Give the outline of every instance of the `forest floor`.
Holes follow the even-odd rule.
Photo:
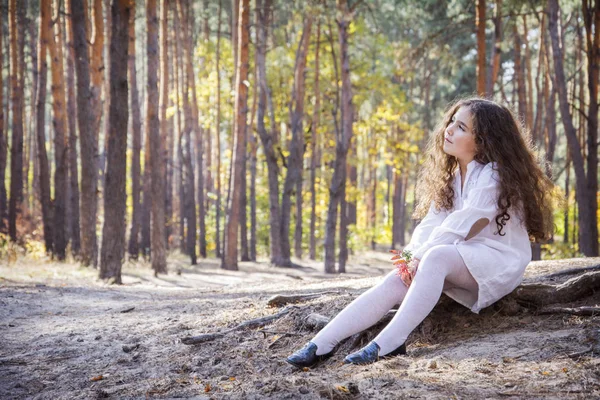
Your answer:
[[[240,271],[222,271],[216,259],[205,260],[192,268],[181,255],[169,258],[170,274],[155,278],[146,263],[124,265],[122,286],[109,285],[97,280],[96,270],[49,261],[20,259],[16,263],[0,265],[0,399],[190,398],[203,399],[386,399],[409,398],[445,399],[520,398],[553,399],[600,398],[600,316],[536,315],[524,308],[510,317],[492,305],[478,315],[461,306],[439,304],[423,324],[412,333],[407,343],[408,354],[361,367],[341,363],[349,347],[312,369],[298,370],[284,362],[285,357],[308,341],[315,334],[303,324],[305,316],[315,312],[331,318],[362,291],[376,283],[391,267],[388,253],[369,252],[352,258],[344,275],[329,276],[322,273],[322,263],[296,260],[302,267],[290,269],[272,268],[266,262],[240,263]],[[297,294],[326,291],[331,293],[297,304],[287,315],[260,329],[239,330],[198,346],[182,344],[182,337],[221,331],[248,320],[277,313],[280,309],[266,307],[267,299],[276,294]],[[526,275],[529,279],[556,270],[600,264],[600,258],[531,262]],[[600,305],[600,292],[575,305]]]

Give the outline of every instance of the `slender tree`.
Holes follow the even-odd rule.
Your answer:
[[[5,124],[8,117],[8,112],[5,113],[5,110],[3,106],[4,100],[4,96],[3,91],[5,87],[3,73],[4,68],[3,63],[4,55],[0,55],[0,232],[6,233],[6,224],[5,217],[7,209],[7,198],[5,182],[5,176],[7,160],[7,130],[5,130]],[[3,45],[3,29],[0,29],[0,49]],[[7,90],[6,109],[8,111],[9,99],[8,90],[10,85],[6,85]]]
[[[147,110],[146,115],[147,119],[146,130],[147,140],[149,141],[151,173],[151,208],[152,212],[151,223],[151,236],[152,266],[155,274],[167,272],[164,227],[164,197],[163,164],[164,160],[162,147],[160,119],[159,114],[159,89],[158,85],[159,57],[158,28],[157,5],[155,0],[148,0],[146,5],[147,27],[147,55],[148,59],[147,82]],[[161,10],[166,13],[166,0],[161,1]],[[166,97],[162,100],[166,102]]]
[[[494,19],[494,30],[493,41],[494,45],[492,55],[490,60],[490,64],[487,70],[486,89],[486,96],[490,97],[493,95],[495,83],[496,83],[500,65],[501,51],[501,46],[503,34],[502,19],[502,8],[503,0],[496,0],[495,4]]]
[[[269,89],[267,85],[266,68],[267,36],[267,29],[270,23],[269,18],[271,12],[272,4],[272,0],[257,0],[257,5],[256,9],[257,17],[257,50],[256,60],[257,66],[257,83],[259,90],[257,113],[257,131],[262,143],[267,166],[269,197],[269,228],[270,262],[274,265],[282,265],[283,261],[281,251],[281,225],[279,195],[279,176],[278,157],[276,152],[276,148],[278,144],[277,136],[273,133],[275,128],[272,125],[272,133],[268,132],[265,126],[265,116],[267,109],[267,99]]]
[[[353,97],[350,76],[350,62],[348,48],[349,30],[355,8],[360,3],[354,3],[351,7],[347,0],[337,0],[338,18],[337,22],[340,50],[341,78],[342,83],[341,96],[341,129],[336,138],[336,151],[334,165],[334,170],[329,189],[330,193],[325,234],[325,273],[335,273],[335,238],[338,206],[345,191],[347,155],[352,136],[353,120]]]
[[[598,139],[599,119],[599,91],[600,69],[600,0],[582,0],[582,11],[584,18],[587,65],[587,73],[588,77],[587,81],[589,104],[588,102],[587,123],[587,186],[589,193],[589,204],[590,210],[598,210],[598,196],[593,195],[598,193],[598,151],[599,143]],[[588,256],[599,256],[599,241],[598,224],[592,224],[591,235],[588,239],[591,247]]]
[[[137,85],[137,74],[135,62],[136,58],[135,51],[136,47],[135,26],[135,17],[136,13],[135,2],[132,2],[130,14],[128,44],[128,64],[130,101],[129,105],[131,113],[131,119],[130,128],[132,140],[131,172],[132,186],[132,216],[128,250],[130,258],[136,260],[139,254],[139,237],[141,218],[142,214],[140,196],[142,187],[141,183],[141,166],[140,162],[141,144],[141,120],[139,100],[139,95]]]
[[[318,150],[318,140],[319,142],[318,130],[320,123],[320,100],[319,77],[319,71],[320,65],[319,61],[320,39],[320,20],[318,20],[316,32],[314,67],[314,97],[315,95],[311,129],[312,137],[310,145],[311,149],[310,186],[311,202],[310,224],[309,235],[310,233],[309,257],[312,261],[316,259],[316,207],[316,173],[319,165]]]
[[[79,206],[80,200],[77,142],[77,132],[76,128],[77,114],[75,87],[73,28],[71,18],[67,17],[66,21],[67,81],[67,105],[68,145],[67,149],[68,155],[69,194],[68,203],[69,226],[68,227],[68,237],[71,243],[71,250],[74,256],[78,256],[81,248],[80,219],[80,213]],[[66,9],[70,10],[71,6],[70,4],[71,0],[66,0]]]
[[[485,94],[486,90],[486,39],[485,35],[486,15],[486,0],[476,0],[476,15],[477,49],[477,94]]]
[[[47,89],[47,49],[50,36],[52,30],[51,25],[51,2],[45,1],[40,4],[40,20],[38,50],[38,80],[36,114],[36,129],[39,176],[40,201],[42,209],[42,217],[46,254],[51,253],[53,248],[51,203],[50,184],[50,175],[48,162],[48,158],[46,150],[45,121],[46,112],[45,108]]]
[[[596,192],[592,192],[589,183],[590,179],[597,180],[597,174],[587,178],[584,167],[584,160],[581,147],[569,108],[568,95],[566,89],[566,80],[564,71],[562,51],[559,41],[558,25],[559,15],[559,9],[558,0],[548,0],[549,29],[552,46],[557,89],[561,115],[575,173],[575,183],[577,195],[579,232],[579,249],[587,256],[598,256],[598,229],[595,223],[597,208]],[[591,167],[587,173],[592,173],[595,167]]]
[[[11,60],[10,64],[11,84],[12,126],[11,165],[10,199],[9,206],[9,235],[12,241],[17,241],[17,216],[21,211],[21,207],[23,199],[23,136],[24,132],[23,128],[24,88],[24,72],[22,68],[23,64],[20,61],[24,60],[24,52],[25,16],[26,4],[20,3],[18,8],[16,0],[9,0],[9,10],[10,54]]]
[[[97,142],[96,132],[94,128],[94,117],[92,104],[96,95],[90,85],[90,63],[87,40],[88,34],[87,18],[85,12],[84,0],[72,0],[70,10],[73,26],[75,62],[75,70],[77,78],[77,118],[81,150],[81,191],[80,206],[81,248],[80,257],[83,265],[97,266],[97,244],[96,225],[97,203],[97,175],[96,164]]]
[[[111,36],[109,57],[110,63],[109,69],[110,85],[110,105],[108,119],[109,129],[107,169],[106,176],[106,193],[104,199],[105,220],[103,228],[100,273],[100,278],[112,280],[116,283],[121,283],[121,266],[125,251],[126,166],[127,132],[129,109],[127,104],[128,100],[127,64],[128,60],[128,30],[130,7],[130,0],[113,0],[111,8]]]
[[[287,172],[282,193],[281,210],[282,219],[281,226],[281,238],[283,262],[284,266],[291,266],[291,255],[290,244],[291,200],[294,188],[298,189],[298,181],[302,181],[302,176],[304,147],[303,128],[306,61],[313,17],[309,15],[304,18],[302,34],[297,48],[294,72],[294,85],[292,89],[290,113],[290,122],[292,137],[289,146],[289,155],[287,159]],[[299,217],[295,223],[300,225],[300,231],[296,233],[296,254],[301,253],[301,209]]]
[[[216,172],[217,186],[216,190],[217,192],[215,225],[216,223],[215,242],[216,242],[215,251],[217,257],[222,257],[221,246],[220,219],[221,221],[221,103],[221,94],[220,61],[221,26],[222,14],[222,0],[219,0],[217,23],[217,40],[215,60],[217,74],[216,103]]]
[[[231,199],[228,209],[224,251],[221,267],[224,269],[237,270],[238,238],[239,218],[241,199],[241,181],[246,178],[242,175],[245,158],[244,137],[246,133],[247,109],[247,101],[248,89],[245,83],[248,78],[249,48],[249,0],[240,0],[238,42],[238,53],[236,87],[236,97],[234,114],[236,119],[234,136],[235,142],[235,149],[233,159],[233,187]]]

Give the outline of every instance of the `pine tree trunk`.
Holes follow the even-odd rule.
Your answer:
[[[57,22],[54,26],[56,30],[50,35],[49,46],[49,51],[52,62],[52,70],[53,126],[55,134],[54,140],[55,162],[54,185],[53,230],[54,253],[59,260],[64,260],[66,256],[67,237],[66,236],[66,220],[68,167],[68,160],[66,152],[67,144],[67,132],[65,87],[64,76],[62,44],[58,9],[55,18]]]
[[[71,18],[66,18],[66,23],[67,49],[68,53],[67,60],[67,90],[68,128],[69,132],[68,145],[69,169],[69,208],[70,219],[69,236],[71,243],[71,250],[74,256],[78,256],[81,248],[80,231],[80,216],[79,207],[80,199],[77,145],[77,135],[76,124],[77,112],[75,92],[74,59],[73,28]],[[71,0],[67,0],[66,5],[67,10],[71,8],[70,4]]]
[[[477,77],[477,93],[481,95],[486,94],[486,42],[485,33],[486,11],[486,0],[476,0],[476,21],[477,43],[477,69],[476,73]]]
[[[521,48],[522,44],[521,38],[516,21],[513,26],[514,46],[514,70],[517,89],[518,103],[518,119],[524,124],[526,123],[527,109],[526,88],[525,84],[524,69],[522,58]]]
[[[147,25],[147,55],[148,59],[147,84],[147,116],[146,133],[149,141],[151,174],[151,226],[151,253],[152,267],[156,275],[167,272],[164,230],[164,196],[163,165],[164,161],[161,136],[162,126],[162,121],[159,116],[159,66],[158,20],[156,0],[148,0],[146,9]],[[166,0],[162,0],[161,9],[166,14]],[[160,99],[163,99],[162,90]],[[161,89],[163,80],[161,78]]]
[[[598,90],[600,75],[600,0],[593,1],[593,8],[589,7],[588,0],[582,0],[584,20],[586,31],[586,51],[588,66],[588,94],[589,102],[587,116],[587,187],[589,195],[589,204],[590,212],[593,210],[598,210],[598,156],[598,118],[599,107],[598,96]],[[599,243],[598,224],[594,224],[592,219],[590,234],[591,237],[584,239],[589,241],[589,252],[588,256],[599,256]],[[594,214],[592,211],[592,218]]]
[[[257,130],[262,143],[267,165],[268,179],[269,199],[270,261],[272,265],[282,265],[280,226],[281,220],[280,215],[279,192],[279,169],[277,161],[278,157],[275,151],[278,141],[277,136],[272,133],[267,132],[264,121],[267,107],[267,102],[268,90],[266,76],[266,61],[267,29],[270,23],[269,16],[271,12],[271,0],[257,0],[257,33],[258,37],[257,42],[257,70],[258,85],[260,92],[258,100],[257,119]]]
[[[306,16],[304,20],[304,24],[301,38],[296,53],[296,57],[294,73],[294,84],[291,99],[291,110],[290,121],[292,136],[289,146],[289,155],[287,159],[287,172],[282,193],[281,210],[281,238],[283,266],[291,266],[290,232],[291,216],[291,198],[298,181],[302,179],[304,136],[303,128],[304,106],[305,80],[306,59],[308,52],[308,48],[312,23],[312,16]]]
[[[313,110],[312,127],[311,131],[312,135],[311,146],[310,188],[311,200],[310,223],[309,236],[310,234],[309,257],[312,260],[316,260],[316,178],[316,174],[318,167],[318,156],[317,152],[319,139],[318,132],[320,117],[320,100],[319,77],[319,70],[320,66],[319,61],[320,39],[320,20],[318,20],[315,46],[314,73],[314,91],[315,101]]]
[[[348,258],[348,247],[347,243],[348,229],[348,217],[347,213],[348,209],[348,203],[346,199],[346,187],[344,186],[342,190],[342,193],[340,201],[340,228],[339,232],[340,240],[340,248],[338,258],[338,273],[346,273],[346,265]]]
[[[184,210],[182,214],[186,222],[186,250],[191,259],[191,265],[197,264],[196,255],[196,222],[195,181],[194,170],[192,164],[192,147],[191,138],[196,136],[196,124],[194,120],[194,114],[192,109],[194,108],[193,99],[195,95],[195,88],[193,82],[193,74],[191,56],[191,50],[190,29],[186,14],[183,9],[184,6],[181,0],[177,2],[178,21],[183,28],[181,31],[182,37],[184,70],[183,87],[184,129],[183,128],[185,143],[182,150],[183,160],[183,174],[184,178],[182,184],[184,187]]]
[[[523,67],[525,71],[525,75],[527,80],[526,112],[526,116],[525,123],[526,128],[531,131],[533,124],[533,83],[532,78],[531,57],[531,53],[529,44],[528,33],[527,16],[523,14],[523,24],[524,30],[523,39],[525,46],[524,60]]]
[[[102,0],[93,0],[92,10],[93,12],[93,32],[91,50],[90,68],[92,89],[92,110],[94,118],[94,124],[92,128],[95,136],[96,143],[98,143],[103,106],[102,101],[102,95],[104,84],[104,74],[105,66],[103,54],[104,54],[105,39],[104,32],[104,21]],[[95,153],[94,158],[96,163],[100,163],[100,158]],[[104,154],[104,145],[101,150]]]
[[[6,218],[8,209],[6,188],[5,183],[6,174],[8,137],[8,118],[10,102],[10,92],[11,88],[10,81],[10,76],[6,81],[6,85],[4,80],[3,73],[4,69],[3,62],[4,57],[0,57],[0,100],[6,97],[6,101],[5,108],[2,107],[3,101],[0,101],[0,233],[7,234],[7,222]],[[10,45],[8,40],[3,40],[3,32],[0,32],[0,47],[5,53],[10,55]],[[10,57],[8,57],[7,69],[10,75]],[[6,87],[6,96],[2,92]],[[6,49],[3,46],[6,41]]]
[[[348,46],[349,31],[352,15],[346,0],[338,0],[337,6],[340,18],[337,22],[340,51],[342,91],[341,98],[341,131],[336,138],[336,155],[334,163],[334,170],[330,186],[330,199],[328,209],[325,236],[325,273],[335,273],[335,240],[337,213],[338,204],[340,203],[345,191],[347,155],[352,136],[353,118],[352,90],[351,85]]]
[[[51,2],[47,1],[40,4],[40,19],[38,53],[38,85],[37,90],[36,121],[37,152],[40,177],[39,187],[40,189],[40,201],[42,209],[42,217],[45,247],[47,255],[53,251],[52,220],[52,209],[50,189],[50,176],[48,158],[45,145],[46,141],[45,132],[46,127],[45,120],[45,109],[47,89],[47,49],[51,31]]]
[[[142,185],[141,184],[141,166],[140,162],[141,146],[141,120],[138,89],[137,86],[137,75],[135,61],[136,57],[135,52],[135,19],[136,13],[135,2],[132,2],[132,7],[130,11],[130,16],[128,38],[128,68],[130,101],[129,105],[131,113],[131,123],[130,123],[132,142],[131,170],[132,188],[132,215],[128,249],[129,257],[133,260],[137,260],[139,255],[139,237],[141,217],[141,206],[140,197]]]
[[[231,179],[233,180],[233,189],[231,193],[231,200],[228,209],[224,250],[221,269],[237,270],[237,258],[238,251],[237,246],[238,242],[237,237],[239,225],[239,217],[241,201],[241,194],[242,180],[246,177],[242,176],[246,150],[244,147],[246,130],[247,112],[247,87],[244,81],[248,80],[249,46],[249,0],[240,0],[239,19],[236,84],[236,98],[234,115],[236,119],[234,136],[235,140],[235,145],[233,159],[233,170]]]
[[[221,244],[220,222],[221,218],[221,141],[221,93],[220,74],[217,74],[217,81],[216,124],[216,172],[217,186],[216,215],[215,219],[216,223],[215,241],[216,246],[215,250],[216,256],[220,258],[222,257]],[[221,31],[222,9],[222,0],[219,0],[217,32],[216,61],[216,70],[220,71],[220,53]]]
[[[128,85],[127,76],[129,19],[130,10],[130,0],[113,0],[111,8],[111,37],[109,59],[110,92],[109,96],[110,103],[108,119],[109,132],[108,145],[106,179],[106,191],[104,199],[104,211],[105,217],[103,229],[101,252],[100,279],[109,279],[115,283],[121,284],[121,267],[125,251],[126,169],[127,130],[129,111],[128,104]]]
[[[22,65],[19,61],[24,59],[24,45],[25,11],[26,7],[20,3],[18,8],[15,0],[9,0],[9,22],[11,86],[12,122],[11,167],[10,197],[9,208],[9,233],[10,237],[13,242],[17,241],[17,228],[16,224],[17,216],[21,211],[21,207],[23,199],[23,117],[24,100],[23,96],[24,78],[24,71],[19,67]]]
[[[81,151],[81,196],[80,203],[81,247],[80,257],[83,265],[90,265],[95,267],[97,263],[97,246],[96,225],[97,203],[97,174],[96,163],[97,143],[96,132],[94,128],[94,111],[91,99],[95,96],[90,86],[90,64],[87,37],[87,20],[84,6],[85,0],[72,0],[70,9],[73,25],[75,64],[75,70],[77,77],[77,114]]]
[[[495,4],[494,27],[494,33],[493,40],[494,46],[489,67],[487,71],[486,88],[485,92],[487,97],[492,98],[494,92],[494,88],[498,75],[500,65],[502,37],[503,32],[502,23],[502,8],[503,0],[496,0]]]
[[[567,142],[570,150],[576,178],[576,188],[578,203],[579,243],[580,251],[587,256],[598,256],[598,236],[597,225],[589,221],[596,221],[596,192],[591,192],[588,184],[590,177],[586,178],[584,167],[584,161],[571,114],[569,108],[566,86],[566,80],[564,72],[562,53],[559,42],[558,29],[558,17],[559,9],[558,0],[548,0],[549,28],[553,51],[554,67],[556,78],[556,83],[562,120],[567,138]],[[592,177],[596,179],[597,174]]]

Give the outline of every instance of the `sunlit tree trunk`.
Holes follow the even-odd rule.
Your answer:
[[[232,161],[234,166],[232,171],[233,187],[231,195],[231,201],[228,207],[224,252],[221,267],[224,269],[237,270],[237,258],[238,251],[237,246],[238,242],[237,237],[239,225],[239,216],[241,200],[241,190],[243,175],[243,165],[245,158],[244,137],[246,133],[247,95],[247,87],[244,81],[248,80],[249,46],[249,0],[240,0],[238,40],[238,56],[236,80],[236,96],[234,116],[236,120],[234,137],[235,141],[234,156]]]
[[[502,21],[502,8],[503,0],[496,0],[495,3],[494,28],[493,43],[494,45],[492,54],[490,60],[490,64],[487,70],[486,89],[486,96],[490,98],[493,96],[495,83],[496,83],[500,65],[501,51],[501,46],[503,34]]]
[[[141,217],[141,207],[140,196],[142,187],[141,183],[141,166],[140,162],[141,146],[141,120],[137,80],[135,46],[136,39],[135,34],[135,17],[136,13],[135,2],[132,2],[132,7],[130,11],[130,16],[128,38],[128,69],[130,102],[131,120],[130,126],[132,145],[131,165],[132,205],[132,216],[128,247],[129,257],[134,260],[137,260],[139,253],[139,237]]]
[[[526,85],[525,83],[524,68],[521,50],[522,42],[520,34],[518,30],[518,25],[515,20],[513,27],[514,49],[514,71],[517,89],[518,105],[518,116],[521,122],[526,123],[527,107]]]
[[[61,32],[61,28],[58,17],[59,13],[57,8],[55,18],[54,31],[51,35],[49,42],[49,50],[52,62],[52,76],[53,117],[55,162],[54,185],[53,230],[54,253],[59,260],[65,260],[67,243],[66,232],[66,222],[68,163],[66,155],[67,142],[66,103]]]
[[[109,129],[106,178],[106,192],[104,198],[104,222],[102,238],[100,273],[100,279],[108,279],[116,283],[121,283],[121,267],[125,251],[125,243],[126,175],[127,128],[129,111],[128,104],[128,83],[127,78],[129,17],[130,9],[130,0],[113,0],[111,8],[111,37],[109,59],[110,92],[109,97],[110,103],[108,119]]]
[[[147,83],[147,91],[146,134],[149,141],[151,173],[151,253],[152,267],[155,273],[167,273],[164,229],[164,194],[163,167],[164,159],[162,151],[161,128],[161,120],[159,116],[159,81],[158,77],[159,65],[158,21],[156,0],[148,0],[146,4],[147,30],[147,56],[148,60]],[[166,14],[166,0],[161,0],[161,11]]]
[[[40,201],[42,209],[42,217],[45,248],[47,254],[52,252],[53,248],[52,225],[52,216],[50,186],[50,175],[46,145],[45,128],[46,130],[45,116],[46,112],[45,108],[47,89],[47,49],[51,32],[51,2],[45,1],[40,4],[40,18],[38,52],[38,79],[36,113],[36,130],[39,176]]]
[[[220,219],[221,221],[221,127],[221,94],[220,73],[217,74],[216,103],[216,175],[217,185],[216,189],[217,193],[216,208],[216,223],[215,242],[216,246],[215,251],[217,257],[222,257],[221,246]],[[222,0],[219,0],[217,31],[216,62],[216,70],[220,72],[220,52],[222,9]]]
[[[477,93],[482,95],[486,93],[486,42],[485,33],[486,11],[486,0],[476,0],[476,21],[477,43],[477,66],[476,70],[477,80]]]
[[[75,89],[73,30],[72,22],[70,18],[66,18],[67,58],[67,106],[68,130],[69,134],[68,138],[69,188],[68,210],[69,214],[69,238],[71,242],[71,250],[74,256],[78,256],[80,251],[81,244],[80,237],[80,219],[79,206],[80,200],[77,143],[77,136],[76,123],[77,113]],[[66,0],[66,10],[71,9],[70,2],[71,0]]]
[[[319,148],[317,144],[319,140],[318,131],[320,120],[320,100],[319,75],[320,23],[320,19],[317,24],[315,48],[314,71],[314,93],[315,99],[313,111],[312,123],[311,134],[312,132],[311,149],[310,188],[311,200],[310,228],[309,231],[310,236],[309,257],[312,261],[316,259],[316,237],[315,233],[316,229],[316,173],[319,166],[319,161],[317,152]]]
[[[330,195],[325,234],[325,273],[335,273],[335,238],[338,206],[344,193],[346,178],[347,153],[351,143],[353,123],[353,98],[350,77],[350,64],[348,48],[349,29],[353,11],[346,0],[337,0],[338,14],[338,34],[340,49],[341,79],[342,83],[341,98],[341,128],[336,138],[336,155],[334,163],[334,170],[330,185]],[[359,3],[354,3],[354,7]]]

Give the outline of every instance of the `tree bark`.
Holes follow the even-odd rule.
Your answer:
[[[84,10],[84,0],[72,0],[70,9],[73,26],[75,62],[75,70],[77,77],[77,119],[79,131],[81,151],[81,197],[80,201],[81,249],[80,256],[82,265],[90,265],[95,267],[97,263],[97,246],[96,225],[97,203],[97,172],[96,165],[97,143],[96,131],[94,127],[94,110],[92,104],[95,95],[90,86],[90,64],[87,40],[87,20]]]
[[[57,8],[55,20],[55,31],[51,36],[49,42],[49,50],[52,62],[52,71],[53,125],[55,134],[54,139],[55,166],[54,183],[53,232],[53,252],[60,261],[66,259],[66,249],[67,243],[66,230],[67,185],[68,171],[67,167],[68,163],[67,153],[66,155],[67,141],[66,104],[63,59],[62,43],[59,19],[59,12]]]
[[[294,189],[298,181],[302,179],[304,146],[303,131],[305,80],[306,59],[308,52],[308,48],[312,23],[312,16],[305,16],[302,34],[296,53],[296,58],[294,72],[294,84],[291,97],[290,112],[290,122],[292,137],[289,146],[289,155],[287,158],[287,172],[282,193],[281,208],[281,239],[283,266],[291,266],[290,232],[291,214],[291,199]],[[301,216],[297,223],[301,224]]]
[[[105,66],[103,54],[104,54],[104,21],[102,0],[93,0],[92,8],[93,14],[93,32],[91,46],[91,55],[90,64],[92,91],[93,95],[92,100],[92,110],[94,118],[94,126],[92,127],[95,137],[96,143],[98,143],[99,137],[100,125],[103,107],[102,100],[102,95],[104,84],[104,74]],[[97,164],[100,161],[100,157],[93,158]]]
[[[341,95],[341,130],[336,136],[336,154],[332,179],[330,185],[330,197],[328,209],[325,236],[325,273],[335,273],[335,240],[337,213],[338,206],[345,191],[347,155],[352,136],[353,118],[352,90],[350,78],[350,68],[348,48],[349,29],[352,17],[347,0],[338,0],[337,5],[339,15],[338,26],[338,34],[340,49],[341,77],[342,84]]]
[[[159,113],[159,89],[158,84],[159,58],[158,25],[157,7],[156,0],[148,0],[146,9],[147,23],[147,55],[148,59],[147,84],[147,116],[146,133],[149,141],[151,173],[151,252],[152,267],[156,275],[167,272],[164,230],[164,206],[163,155],[161,134],[162,128]],[[162,0],[161,8],[166,14],[166,0]],[[165,97],[162,101],[166,101]]]
[[[494,88],[497,78],[500,66],[501,50],[501,46],[503,33],[502,22],[502,8],[503,0],[496,0],[494,20],[494,33],[493,40],[494,46],[489,67],[487,71],[486,90],[486,95],[488,98],[492,98],[494,92]]]
[[[217,86],[216,90],[217,94],[216,109],[216,161],[217,197],[215,210],[216,212],[215,222],[216,226],[215,239],[215,255],[220,258],[222,257],[221,246],[220,220],[221,220],[221,142],[221,110],[220,106],[221,100],[221,93],[220,74],[217,74]],[[222,9],[222,0],[219,0],[217,31],[216,62],[216,70],[220,71],[220,53],[221,31]]]
[[[518,105],[518,117],[521,123],[525,126],[527,114],[527,105],[526,90],[524,72],[524,65],[522,59],[521,46],[522,48],[522,42],[520,34],[518,30],[518,25],[515,20],[513,27],[514,45],[514,71],[517,89]]]
[[[245,158],[244,138],[246,133],[247,95],[248,88],[244,82],[248,80],[249,44],[249,0],[240,0],[238,42],[238,54],[236,88],[236,98],[234,115],[236,119],[234,136],[235,140],[235,149],[232,162],[234,166],[232,175],[233,185],[231,200],[229,206],[223,257],[221,267],[224,269],[237,270],[237,253],[239,218],[241,199],[240,189],[244,178],[243,174],[243,165]]]
[[[3,106],[4,102],[4,95],[3,91],[5,87],[3,73],[4,69],[3,62],[3,55],[0,59],[0,232],[6,233],[6,226],[4,217],[6,213],[6,196],[5,177],[7,145],[5,126],[5,119],[7,119]],[[4,44],[3,35],[3,29],[0,29],[0,48],[2,48]],[[7,106],[9,102],[8,95],[7,97]],[[10,85],[6,85],[7,89]]]
[[[39,179],[40,201],[42,209],[42,217],[45,248],[47,254],[51,253],[53,249],[52,222],[52,216],[50,186],[50,176],[47,152],[46,153],[45,118],[45,108],[47,89],[47,49],[51,31],[51,2],[45,1],[40,4],[40,19],[38,53],[38,79],[36,113],[36,129],[38,161],[40,178]]]
[[[272,265],[282,265],[280,226],[281,226],[279,196],[279,175],[278,158],[275,149],[278,144],[277,136],[272,133],[267,132],[265,125],[265,116],[267,109],[267,102],[268,90],[266,74],[266,61],[267,29],[270,23],[269,16],[271,12],[272,0],[257,0],[257,33],[258,37],[257,42],[257,66],[258,70],[257,75],[260,92],[258,101],[257,118],[257,130],[260,137],[267,164],[269,197],[270,261]]]
[[[598,113],[599,109],[598,94],[598,89],[600,74],[600,0],[595,0],[592,7],[588,4],[588,0],[582,0],[584,23],[586,30],[586,51],[588,66],[588,86],[589,100],[587,116],[587,188],[589,195],[589,204],[590,212],[598,209]],[[599,247],[598,224],[594,224],[592,219],[592,226],[589,233],[591,237],[584,239],[589,241],[589,254],[583,253],[589,256],[599,256]]]
[[[69,170],[69,217],[69,237],[71,244],[71,250],[73,255],[78,257],[81,246],[80,219],[80,214],[79,207],[80,199],[77,144],[77,133],[76,126],[77,112],[75,90],[74,61],[73,26],[70,18],[66,18],[67,56],[67,89],[68,129],[69,133],[68,144]],[[70,4],[71,0],[66,1],[66,10],[71,8]]]
[[[320,26],[320,20],[318,20],[316,34],[314,69],[314,91],[315,101],[314,105],[311,131],[312,135],[311,146],[310,190],[311,198],[310,228],[309,230],[310,234],[309,257],[312,261],[316,259],[316,175],[319,163],[317,151],[319,138],[318,133],[320,118],[320,100],[319,77],[319,72]]]
[[[486,12],[486,0],[476,0],[476,21],[477,43],[477,69],[476,73],[477,77],[477,93],[483,96],[486,92],[486,45],[485,34]]]
[[[136,40],[135,33],[135,17],[136,13],[135,2],[132,2],[132,7],[130,11],[130,16],[128,38],[128,65],[130,102],[131,120],[130,124],[132,141],[131,171],[132,187],[132,215],[128,249],[129,257],[134,260],[137,260],[139,255],[139,237],[141,217],[142,217],[141,210],[140,196],[142,187],[140,158],[141,150],[141,120],[139,100],[139,95],[137,85],[137,75],[135,61],[136,57],[135,52],[135,44]]]
[[[11,167],[10,197],[9,208],[9,236],[13,242],[17,241],[17,228],[16,224],[17,216],[21,211],[21,207],[23,199],[23,119],[24,97],[23,91],[24,87],[24,74],[20,60],[24,60],[24,51],[25,15],[26,5],[20,4],[18,8],[15,0],[9,0],[9,22],[11,86],[12,122]]]
[[[106,179],[106,191],[104,199],[105,219],[103,229],[100,274],[100,279],[109,279],[116,283],[121,283],[121,266],[125,250],[126,168],[127,130],[129,110],[128,105],[128,84],[127,77],[129,17],[130,9],[130,0],[113,0],[111,8],[111,38],[109,58],[110,62],[109,74],[110,78],[110,105],[108,118],[109,130]],[[164,219],[160,219],[162,227]]]
[[[558,15],[559,11],[558,0],[549,0],[548,4],[549,18],[549,28],[552,45],[556,83],[562,119],[575,172],[578,203],[579,245],[580,251],[587,256],[598,256],[598,232],[597,225],[592,221],[596,221],[596,192],[591,192],[589,182],[592,178],[586,176],[584,168],[584,161],[571,114],[569,109],[568,96],[566,89],[566,80],[564,72],[562,53],[559,42],[558,29]],[[598,179],[596,174],[592,179]]]
[[[185,73],[183,80],[183,104],[185,121],[183,130],[185,139],[185,144],[182,150],[183,154],[183,174],[184,178],[182,183],[184,186],[184,211],[182,215],[185,219],[187,228],[186,243],[186,252],[190,256],[192,265],[197,264],[196,255],[196,221],[195,178],[194,169],[192,163],[192,137],[197,138],[197,120],[195,111],[196,105],[193,100],[195,99],[195,88],[191,57],[192,49],[189,21],[185,11],[183,3],[179,0],[177,3],[177,9],[179,22],[182,27],[182,38]]]

